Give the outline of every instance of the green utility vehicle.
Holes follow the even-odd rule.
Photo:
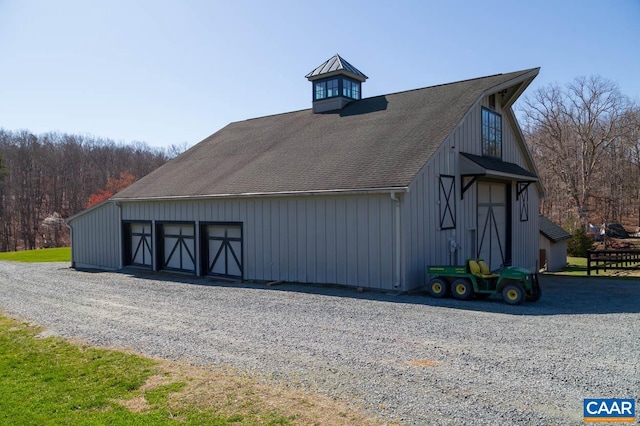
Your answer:
[[[538,279],[538,275],[523,268],[515,267],[505,267],[499,273],[491,273],[487,264],[481,259],[469,259],[464,266],[428,266],[428,274],[432,277],[428,284],[428,292],[432,297],[441,298],[451,294],[455,299],[467,300],[473,297],[484,298],[497,293],[502,295],[505,302],[512,305],[519,305],[525,300],[533,302],[538,300],[541,296],[541,290]]]

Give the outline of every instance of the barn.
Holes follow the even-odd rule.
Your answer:
[[[540,71],[535,68],[366,98],[361,90],[368,77],[337,54],[306,75],[311,85],[312,108],[231,123],[106,201],[67,219],[72,232],[72,267],[116,270],[129,267],[163,270],[224,279],[337,284],[385,290],[407,291],[425,285],[427,265],[462,263],[468,257],[483,257],[493,269],[510,264],[532,269],[538,268],[538,201],[542,193],[533,161],[511,107]]]

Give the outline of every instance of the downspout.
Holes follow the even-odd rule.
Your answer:
[[[122,212],[122,208],[120,203],[113,201],[114,205],[117,207],[118,211],[118,254],[119,252],[118,261],[118,269],[123,269],[123,255],[124,257],[123,248],[123,243]]]
[[[75,269],[76,265],[75,264],[74,252],[73,235],[73,229],[67,220],[65,220],[65,224],[69,230],[70,240],[70,246],[71,264],[71,268]]]
[[[391,192],[390,195],[391,199],[394,203],[395,209],[395,237],[394,248],[395,256],[394,260],[393,277],[393,286],[396,290],[401,287],[401,272],[400,274],[401,266],[401,218],[400,199],[397,197],[396,192]]]

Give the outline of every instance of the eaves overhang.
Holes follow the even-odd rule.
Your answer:
[[[502,101],[502,105],[504,109],[511,107],[522,94],[540,72],[540,67],[531,69],[524,74],[514,79],[493,87],[484,93],[482,97],[492,93],[500,93],[503,98]]]
[[[204,195],[190,195],[142,197],[120,198],[114,195],[110,200],[114,202],[132,202],[155,201],[173,201],[196,200],[206,200],[247,198],[270,197],[282,197],[332,195],[361,195],[384,194],[394,193],[399,194],[409,192],[409,188],[405,186],[397,187],[372,188],[352,189],[319,190],[301,191],[264,192],[246,193],[212,194]]]
[[[561,241],[565,241],[570,239],[573,237],[570,235],[564,235],[560,237],[555,236],[545,232],[541,229],[540,232],[543,236],[549,240],[554,243],[557,243]]]

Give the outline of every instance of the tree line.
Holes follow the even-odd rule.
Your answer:
[[[620,222],[640,226],[640,106],[622,93],[614,82],[598,76],[577,78],[563,86],[551,85],[541,88],[526,96],[519,112],[526,141],[533,156],[545,194],[540,205],[540,213],[569,230],[592,223]],[[123,144],[97,137],[58,133],[35,135],[27,131],[7,131],[0,128],[0,252],[69,245],[69,233],[63,219],[107,198],[134,181],[147,174],[184,150],[186,146],[173,146],[167,149],[151,148],[143,143]]]
[[[618,222],[631,226],[640,226],[640,108],[637,103],[623,94],[615,83],[599,76],[577,78],[563,86],[555,84],[543,87],[526,96],[520,112],[524,118],[523,125],[526,140],[534,158],[539,176],[545,190],[545,196],[541,201],[541,213],[570,230],[593,223],[598,225],[610,222]]]
[[[86,208],[92,198],[103,197],[110,184],[124,177],[129,183],[147,174],[164,163],[184,148],[173,146],[168,149],[151,148],[144,143],[122,144],[109,139],[64,133],[50,133],[35,135],[27,131],[9,131],[0,129],[0,251],[10,251],[69,245],[69,231],[64,223],[64,219]]]

